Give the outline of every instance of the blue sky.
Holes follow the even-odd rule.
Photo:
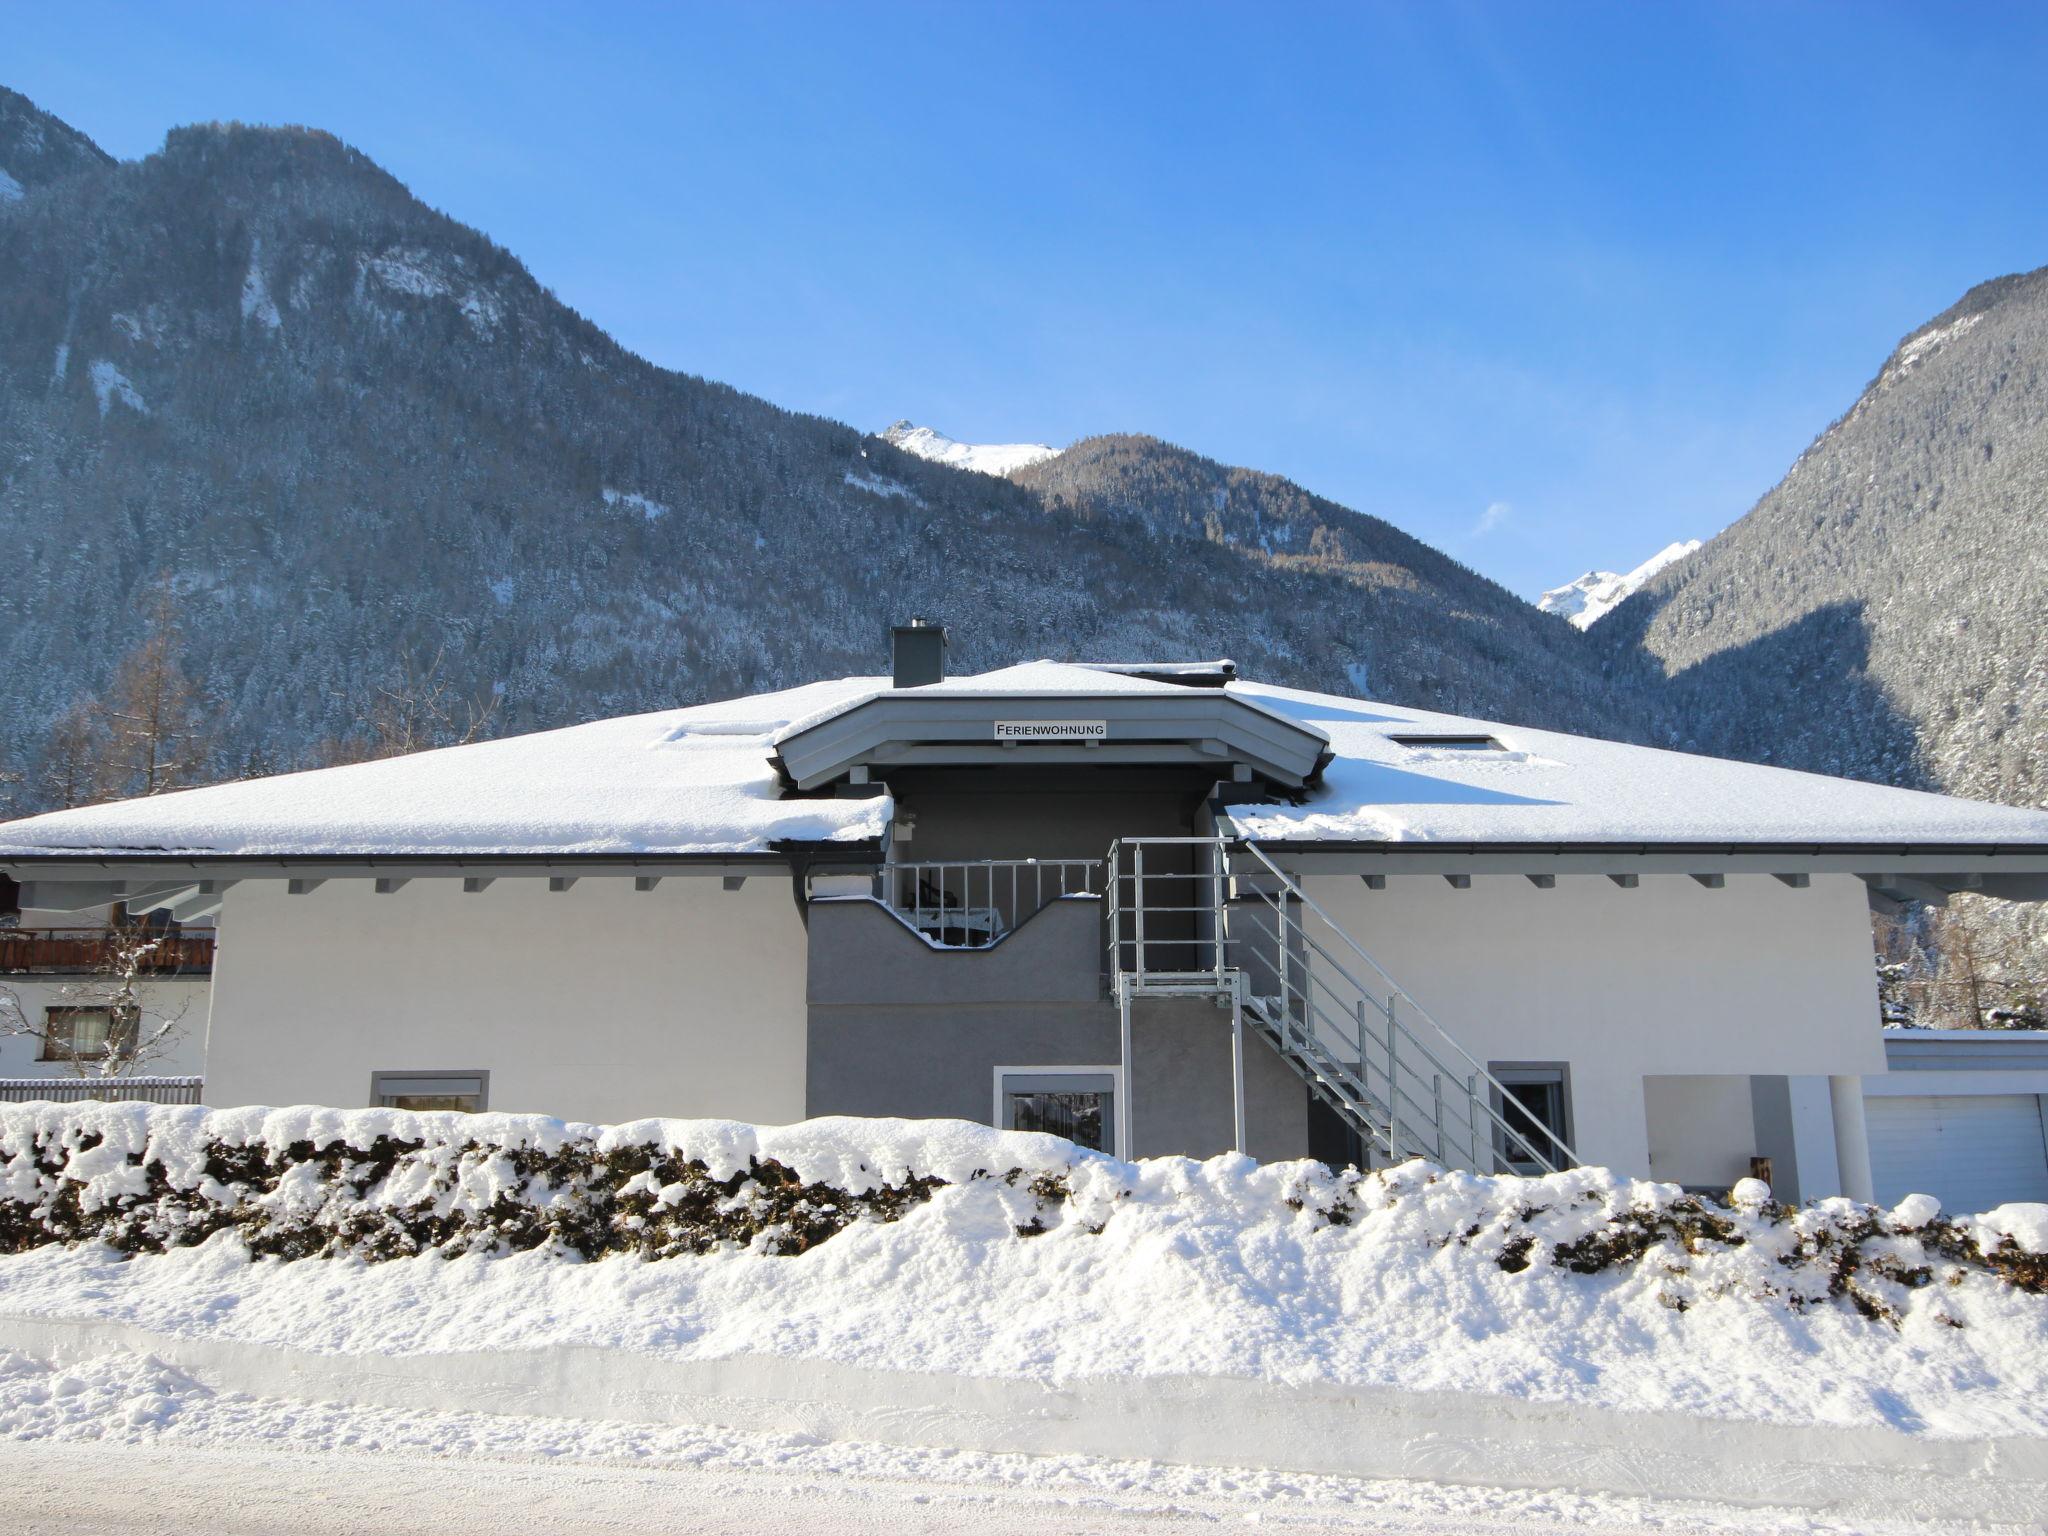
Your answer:
[[[420,195],[508,246],[565,299],[645,356],[872,430],[904,415],[966,440],[1068,440],[1102,430],[1148,431],[1221,459],[1273,471],[1409,529],[1524,594],[1734,521],[1853,398],[1897,340],[1983,278],[2048,264],[2048,7],[2033,5],[1019,5],[478,6],[10,6],[0,77],[126,158],[150,153],[170,124],[216,118],[320,125],[374,156]]]

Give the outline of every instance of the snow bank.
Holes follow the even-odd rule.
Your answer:
[[[309,1109],[212,1111],[132,1104],[0,1108],[0,1294],[0,1317],[80,1319],[336,1355],[598,1346],[679,1361],[770,1359],[1021,1381],[1205,1377],[1334,1388],[1377,1387],[1953,1436],[2048,1433],[2048,1209],[2024,1206],[1952,1221],[1922,1198],[1889,1213],[1839,1200],[1791,1211],[1748,1181],[1726,1206],[1594,1168],[1534,1179],[1449,1173],[1418,1162],[1365,1176],[1229,1156],[1125,1163],[1054,1139],[947,1121],[823,1120],[776,1128],[684,1120],[592,1128],[542,1118]]]

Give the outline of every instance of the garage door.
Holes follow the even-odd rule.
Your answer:
[[[2044,1146],[2041,1098],[2031,1095],[1873,1096],[1865,1101],[1875,1192],[1879,1202],[1890,1204],[1912,1192],[1934,1195],[1950,1214],[1982,1211],[2007,1202],[2048,1201],[2048,1146]]]

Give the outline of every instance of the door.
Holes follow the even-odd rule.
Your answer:
[[[1876,1095],[1866,1099],[1866,1117],[1876,1198],[1880,1204],[1890,1204],[1913,1192],[1932,1194],[1949,1214],[1975,1213],[2009,1202],[2048,1201],[2048,1144],[2045,1140],[2040,1097],[2033,1095],[1973,1095],[1905,1096]]]

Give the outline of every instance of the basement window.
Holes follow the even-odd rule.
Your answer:
[[[1479,751],[1504,751],[1504,746],[1497,738],[1482,734],[1402,734],[1389,737],[1395,744],[1412,749],[1425,750]]]
[[[417,1111],[448,1111],[479,1112],[487,1106],[488,1071],[385,1072],[373,1072],[370,1100],[372,1106]]]
[[[1115,1067],[1059,1068],[1000,1068],[996,1069],[995,1119],[997,1128],[1053,1134],[1095,1150],[1109,1152],[1115,1149]]]
[[[1495,1126],[1495,1147],[1501,1169],[1518,1174],[1537,1175],[1548,1171],[1534,1154],[1538,1154],[1554,1168],[1562,1169],[1573,1161],[1566,1147],[1572,1136],[1568,1067],[1565,1063],[1523,1062],[1491,1062],[1488,1071],[1502,1087],[1495,1096],[1494,1109],[1506,1126]]]

